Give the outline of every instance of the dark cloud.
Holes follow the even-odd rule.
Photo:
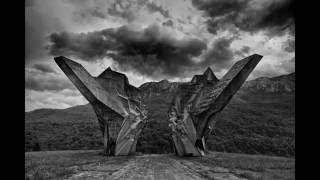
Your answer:
[[[112,1],[96,0],[79,1],[75,0],[68,0],[67,2],[76,7],[77,10],[74,13],[75,17],[80,21],[87,20],[91,21],[93,18],[104,19],[111,17],[109,16],[119,17],[129,22],[133,22],[136,19],[137,13],[144,9],[146,11],[150,13],[160,13],[163,17],[168,18],[170,17],[169,11],[164,9],[163,7],[159,5],[154,2],[146,0],[116,0]]]
[[[231,0],[222,1],[214,0],[210,1],[200,0],[192,0],[193,5],[194,5],[199,9],[205,11],[207,16],[211,18],[207,21],[207,23],[208,31],[214,34],[216,34],[218,30],[222,30],[226,28],[226,25],[230,24],[235,22],[236,17],[240,17],[238,16],[248,7],[249,1]]]
[[[174,23],[173,22],[171,19],[168,20],[162,23],[163,26],[168,26],[172,27]]]
[[[159,12],[161,14],[166,18],[170,18],[170,15],[168,10],[163,9],[163,7],[158,5],[153,2],[149,3],[147,3],[146,6],[150,12]]]
[[[49,14],[45,14],[42,12],[37,10],[37,9],[39,5],[35,4],[34,5],[34,1],[29,1],[31,2],[27,2],[31,5],[25,7],[25,17],[26,15],[25,24],[25,60],[28,62],[37,60],[47,56],[47,53],[45,47],[47,41],[47,37],[48,33],[65,29],[60,20],[57,18]]]
[[[136,1],[130,0],[119,0],[121,1],[116,1],[109,6],[108,10],[107,10],[110,15],[122,17],[130,22],[134,20],[135,18],[135,13],[140,10],[140,9],[145,8],[151,13],[160,13],[163,17],[168,18],[170,17],[169,11],[164,9],[163,7],[147,0],[140,0]]]
[[[250,47],[248,46],[244,46],[239,50],[235,51],[235,55],[236,54],[240,56],[244,56],[247,55],[250,51]]]
[[[113,16],[120,17],[127,20],[127,21],[132,22],[135,18],[135,12],[131,10],[134,7],[135,3],[134,1],[120,0],[109,1],[101,0],[67,0],[66,2],[70,5],[74,7],[73,15],[74,15],[76,21],[83,22],[91,21],[95,19],[106,19],[110,17],[108,16]]]
[[[283,31],[288,30],[292,33],[292,25],[293,27],[295,22],[294,13],[294,0],[283,0],[266,2],[262,2],[256,1],[255,3],[265,3],[263,4],[255,5],[253,0],[220,0],[222,1],[214,0],[210,1],[204,0],[193,0],[192,3],[199,9],[205,11],[207,16],[211,18],[207,22],[209,32],[216,34],[218,30],[223,30],[231,27],[229,26],[231,25],[241,30],[253,33],[261,30],[265,30],[269,31],[269,35],[273,35],[272,36],[281,34]]]
[[[35,64],[34,63],[33,68],[41,72],[46,73],[56,73],[56,71],[52,68],[49,66],[45,64]]]
[[[198,64],[191,59],[194,57],[198,57],[206,47],[206,43],[196,39],[187,39],[177,40],[168,33],[162,32],[159,26],[154,25],[146,28],[141,31],[134,31],[127,26],[123,26],[119,28],[105,29],[106,30],[78,34],[65,32],[52,34],[50,37],[52,44],[49,48],[52,55],[61,55],[77,57],[87,61],[93,61],[100,60],[105,57],[112,57],[119,69],[126,71],[132,70],[140,74],[155,77],[162,75],[170,77],[182,76],[186,68],[188,68]]]
[[[106,8],[107,2],[108,1],[94,0],[66,0],[65,2],[69,5],[75,9],[72,11],[73,17],[74,15],[74,20],[81,22],[91,21],[95,18],[97,18],[104,19],[108,17],[107,6]]]
[[[121,3],[123,1],[116,1],[110,5],[107,10],[108,14],[112,16],[117,16],[127,20],[128,22],[132,22],[136,17],[135,16],[135,11],[132,11],[133,7],[134,4],[131,2],[125,4]]]
[[[214,18],[216,17],[220,17],[226,15],[239,13],[245,9],[248,6],[249,2],[250,1],[232,0],[213,0],[209,1],[205,0],[192,0],[192,3],[201,10],[202,10],[206,11],[207,15]]]
[[[250,47],[248,46],[244,46],[241,48],[241,52],[244,53],[249,53],[250,49]]]
[[[213,66],[214,70],[216,71],[220,71],[223,69],[230,67],[231,63],[232,65],[232,60],[234,56],[234,52],[231,50],[230,46],[232,42],[235,39],[231,38],[219,38],[213,43],[211,47],[208,51],[204,56],[204,60],[202,63],[202,67],[209,66]]]
[[[260,29],[264,28],[273,27],[281,27],[285,28],[290,25],[294,22],[294,0],[284,0],[280,1],[274,1],[268,6],[266,8],[267,13],[263,14],[262,15],[260,19],[256,22],[256,28]]]
[[[112,29],[106,29],[108,30],[94,32],[84,33],[76,34],[78,33],[70,33],[66,32],[58,33],[54,33],[50,35],[50,40],[53,44],[49,46],[50,54],[55,55],[60,55],[73,56],[78,57],[86,61],[92,61],[104,58],[107,54],[107,50],[112,50],[117,47],[117,42],[113,42],[113,38],[108,35],[109,33],[112,34]]]
[[[283,45],[284,50],[288,52],[295,52],[295,39],[288,39]]]

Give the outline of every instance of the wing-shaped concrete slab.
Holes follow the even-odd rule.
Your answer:
[[[199,153],[197,155],[203,155],[207,152],[205,142],[211,131],[214,120],[217,114],[223,110],[223,109],[229,102],[233,96],[239,89],[262,58],[262,55],[254,54],[235,63],[228,72],[224,75],[222,79],[218,80],[209,67],[203,75],[195,75],[190,84],[182,85],[181,84],[180,91],[169,109],[169,125],[173,132],[173,138],[178,155],[186,155],[186,149],[190,148],[190,150],[197,149]],[[179,143],[184,142],[187,136],[193,146],[191,149],[189,144]],[[197,90],[192,90],[189,96],[184,95],[188,89],[195,89]],[[183,124],[179,123],[183,118]],[[196,156],[197,152],[192,154]],[[180,131],[176,130],[180,128]]]
[[[137,138],[138,138],[146,120],[146,112],[142,101],[139,94],[139,90],[133,86],[129,84],[127,77],[123,74],[112,70],[109,68],[107,69],[97,77],[92,77],[85,69],[82,65],[67,58],[62,56],[56,57],[54,59],[58,65],[70,80],[78,89],[81,93],[91,104],[97,116],[104,139],[105,154],[110,155],[126,155],[133,154],[135,151]]]

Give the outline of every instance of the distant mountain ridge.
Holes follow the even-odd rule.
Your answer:
[[[295,72],[289,74],[268,78],[270,77],[260,77],[256,79],[245,82],[241,88],[242,91],[258,92],[273,93],[295,93]],[[179,85],[185,82],[171,82],[167,80],[162,80],[158,82],[147,82],[143,84],[138,87],[142,92],[144,96],[162,95],[164,93],[175,93],[177,90]],[[59,109],[49,109],[45,108],[43,109],[38,109],[25,113],[29,114],[31,113],[34,115],[38,114],[39,112],[46,111],[46,113],[40,113],[46,115],[51,115],[49,114],[61,110]],[[82,113],[84,109],[87,109],[88,104],[86,105],[80,105],[64,109],[67,110],[72,110],[76,107],[81,108]],[[75,112],[78,113],[80,109],[76,108]]]
[[[295,92],[295,73],[296,72],[288,74],[270,78],[265,77],[261,77],[254,80],[248,81],[243,85],[242,89],[247,90],[254,91],[258,91],[274,93],[291,93]]]
[[[291,93],[295,92],[295,73],[296,72],[288,74],[270,78],[268,77],[260,77],[256,79],[248,81],[245,82],[241,88],[241,90],[254,92],[256,91],[270,93]],[[149,82],[142,84],[139,88],[143,93],[146,96],[159,95],[162,93],[175,93],[178,89],[179,85],[185,83],[183,82],[170,82],[167,80],[162,80],[158,82]]]

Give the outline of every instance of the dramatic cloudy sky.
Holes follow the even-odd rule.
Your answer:
[[[94,76],[98,75],[109,66],[113,69],[127,74],[131,84],[138,86],[147,81],[158,81],[165,78],[171,81],[187,81],[195,74],[202,73],[209,65],[214,71],[219,79],[231,66],[234,62],[254,53],[265,56],[248,79],[264,76],[270,77],[295,72],[295,20],[293,14],[294,1],[285,0],[26,0],[25,7],[25,91],[26,95],[25,99],[26,111],[42,108],[64,108],[87,103],[84,99],[54,62],[52,57],[63,55],[79,62]]]

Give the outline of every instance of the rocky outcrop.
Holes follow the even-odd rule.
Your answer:
[[[150,82],[142,84],[139,88],[144,98],[149,97],[162,95],[168,93],[175,93],[177,90],[179,85],[183,83],[181,82],[170,82],[167,80],[161,80],[163,81],[155,82]]]
[[[242,85],[241,90],[246,91],[252,92],[269,93],[294,93],[295,91],[295,73],[290,73],[290,74],[273,77],[272,78],[266,77],[260,77],[256,79],[248,81],[247,81]],[[171,82],[167,80],[161,80],[163,81],[155,82],[150,82],[142,84],[139,88],[144,95],[148,97],[157,96],[161,95],[164,93],[176,93],[178,89],[178,86],[185,83],[186,82]],[[193,77],[195,77],[200,75],[196,75]]]
[[[279,76],[271,78],[265,77],[261,77],[254,80],[249,81],[244,84],[242,88],[247,91],[255,92],[259,91],[257,92],[277,93],[291,93],[295,92],[295,73],[291,73],[291,74]]]

